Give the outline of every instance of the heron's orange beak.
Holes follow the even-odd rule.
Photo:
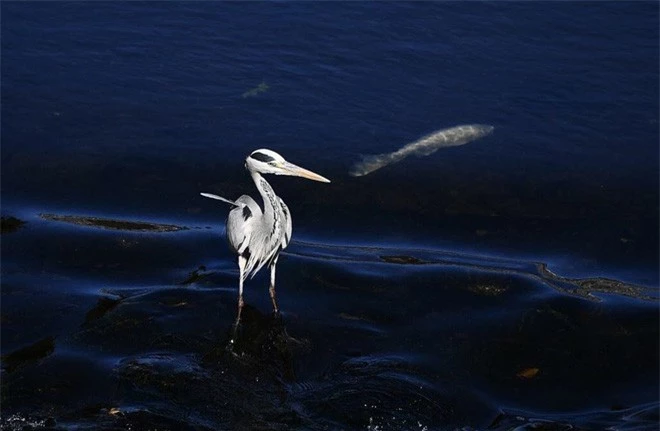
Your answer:
[[[321,182],[330,183],[330,180],[320,175],[291,163],[285,162],[281,167],[283,171],[282,174],[285,175],[296,176],[301,177],[312,180]]]

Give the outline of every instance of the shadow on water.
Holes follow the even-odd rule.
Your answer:
[[[297,241],[282,257],[278,288],[283,315],[271,315],[266,279],[259,276],[248,283],[240,327],[236,328],[236,272],[231,255],[218,245],[217,233],[201,228],[147,230],[145,226],[178,226],[151,222],[120,222],[108,218],[82,217],[85,223],[72,223],[67,217],[26,217],[21,228],[3,237],[2,429],[14,430],[45,427],[65,429],[270,429],[367,429],[371,430],[448,429],[652,429],[657,425],[658,289],[599,277],[576,279],[554,274],[545,263],[430,249],[328,245]]]
[[[267,315],[261,313],[254,307],[247,304],[243,307],[240,322],[236,322],[227,329],[225,337],[219,340],[211,350],[203,356],[203,362],[208,365],[213,365],[224,360],[229,355],[230,359],[256,369],[264,367],[270,368],[285,382],[295,381],[294,359],[293,350],[298,349],[303,349],[307,344],[288,335],[282,316],[274,313]]]

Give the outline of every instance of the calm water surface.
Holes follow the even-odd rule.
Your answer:
[[[656,2],[484,3],[352,3],[2,2],[2,428],[45,427],[68,429],[360,429],[365,430],[658,429],[658,279],[659,6]],[[223,237],[227,207],[198,196],[201,190],[232,198],[256,192],[242,166],[246,154],[264,146],[333,180],[330,185],[277,176],[271,183],[293,212],[294,240],[277,265],[281,318],[271,316],[265,273],[247,283],[245,316],[232,353],[226,349],[235,315],[237,269]],[[349,168],[363,154],[388,153],[434,130],[467,123],[493,124],[495,133],[470,144],[403,161],[361,178],[349,177]]]

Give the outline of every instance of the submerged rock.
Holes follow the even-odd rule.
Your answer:
[[[187,230],[189,228],[180,226],[147,222],[109,219],[89,216],[59,215],[55,214],[40,214],[41,218],[51,221],[57,221],[69,223],[77,225],[94,227],[116,230],[148,232],[171,232],[183,230]]]
[[[388,263],[399,264],[421,264],[426,263],[423,261],[415,257],[409,256],[380,256],[380,259]]]
[[[3,216],[0,220],[0,233],[3,234],[15,232],[25,224],[25,222],[12,216],[7,217]]]
[[[2,368],[9,372],[15,371],[17,369],[26,364],[37,361],[46,357],[53,353],[55,348],[54,337],[47,337],[41,340],[40,340],[35,343],[17,350],[2,357]]]
[[[96,320],[102,317],[106,314],[112,310],[121,302],[122,298],[113,298],[104,296],[100,298],[95,306],[86,313],[84,325],[87,325]]]
[[[187,285],[192,284],[200,280],[205,278],[208,274],[204,274],[203,272],[206,271],[206,267],[204,265],[200,265],[197,269],[192,271],[186,279],[178,283],[180,285]]]

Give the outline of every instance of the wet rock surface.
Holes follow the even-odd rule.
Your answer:
[[[33,317],[36,341],[19,343],[25,331],[20,314],[3,313],[3,354],[2,427],[9,430],[36,429],[257,429],[495,429],[595,429],[625,423],[646,430],[658,419],[651,400],[657,387],[657,324],[657,290],[603,278],[560,277],[543,264],[436,250],[394,250],[376,247],[337,247],[309,242],[294,243],[282,259],[277,291],[283,314],[272,315],[265,276],[248,281],[241,323],[236,327],[236,273],[231,255],[217,260],[206,253],[216,247],[217,237],[198,232],[168,239],[193,252],[166,263],[158,252],[163,247],[157,231],[139,238],[133,248],[122,247],[119,230],[102,241],[85,242],[88,253],[60,253],[60,268],[71,268],[57,283],[69,288],[46,290],[48,304],[40,316]],[[29,282],[40,278],[16,269],[3,275],[3,303],[20,307],[33,297]],[[143,253],[145,272],[123,272],[136,247]],[[101,247],[114,265],[95,270],[96,247]],[[44,241],[26,230],[8,237],[23,242]],[[69,239],[69,247],[82,247],[75,237],[95,234],[82,230]],[[51,231],[51,223],[34,227]],[[626,310],[616,305],[625,298]],[[627,382],[646,382],[631,388]],[[589,413],[558,414],[568,410]],[[56,318],[64,313],[71,319]]]

